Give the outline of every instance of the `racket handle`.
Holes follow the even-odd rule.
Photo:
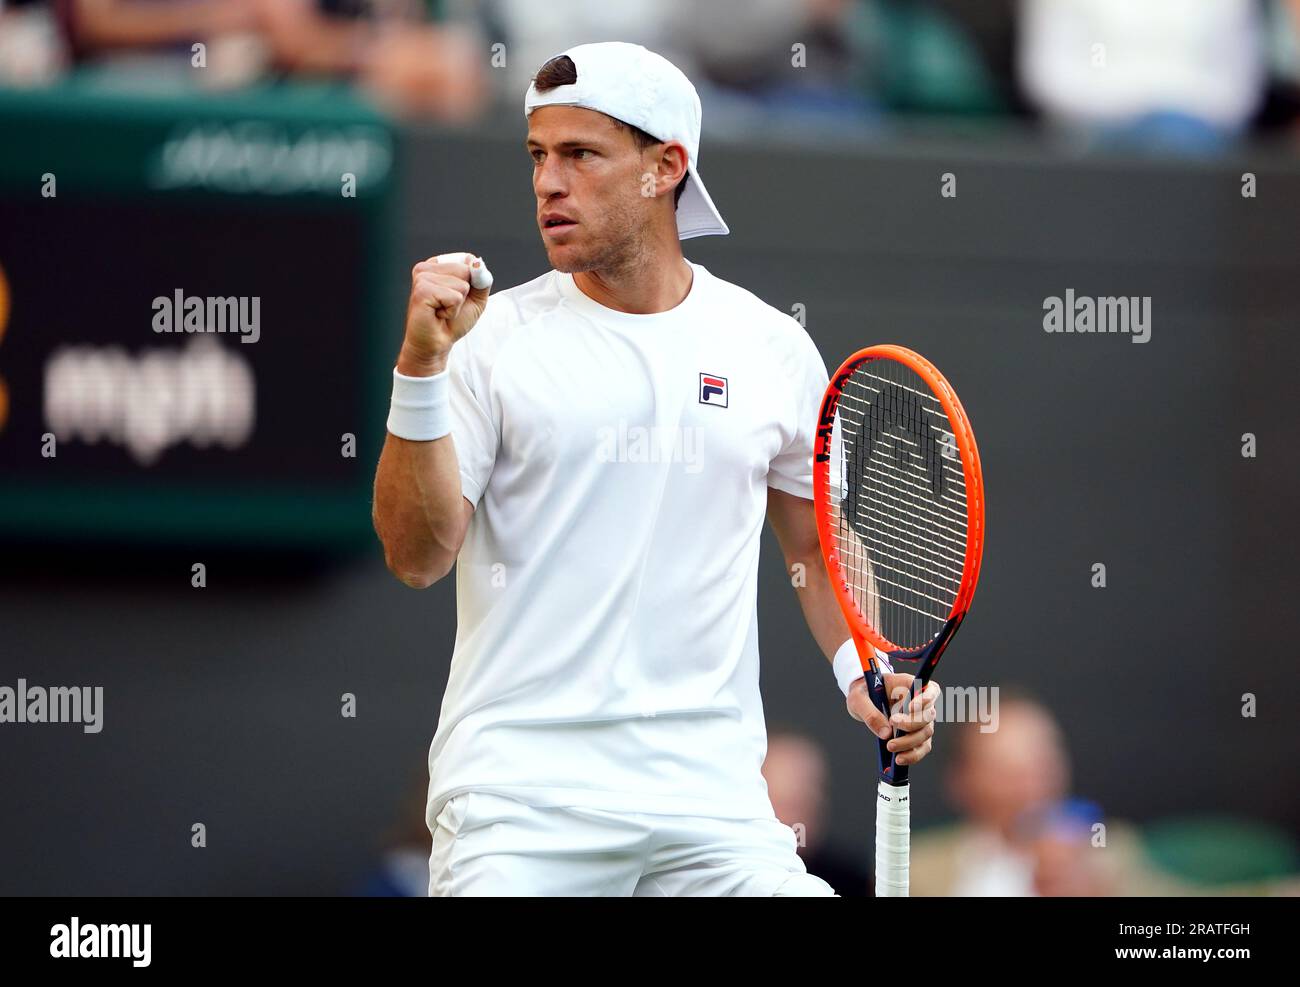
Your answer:
[[[910,797],[908,784],[894,785],[881,781],[878,786],[876,829],[875,886],[875,897],[909,897],[910,844]]]

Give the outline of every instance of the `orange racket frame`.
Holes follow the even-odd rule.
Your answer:
[[[945,639],[921,673],[924,683],[947,642],[966,615],[978,581],[985,536],[985,509],[982,472],[977,445],[966,414],[951,385],[931,362],[908,348],[888,343],[861,349],[845,360],[830,380],[822,403],[814,449],[814,498],[819,538],[833,586],[866,672],[870,672],[871,646],[895,659],[916,660],[933,648],[933,641],[919,648],[903,648],[880,635],[863,615],[842,575],[835,532],[828,506],[831,451],[834,420],[845,385],[859,366],[877,359],[891,359],[907,367],[922,378],[939,401],[951,425],[962,464],[967,498],[967,539],[963,573],[946,628],[939,635]]]

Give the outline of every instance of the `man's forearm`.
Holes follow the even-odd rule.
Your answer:
[[[458,462],[451,434],[433,441],[407,441],[389,433],[386,438],[376,474],[373,516],[375,528],[384,546],[387,566],[403,583],[421,589],[449,573],[462,542],[471,510],[461,493]]]
[[[830,660],[850,634],[830,581],[822,555],[818,552],[793,560],[791,564],[803,564],[804,586],[796,586],[796,592],[808,626],[823,653]]]
[[[386,437],[376,474],[373,511],[374,527],[384,547],[387,566],[400,581],[415,588],[424,588],[449,573],[462,542],[470,510],[461,493],[458,459],[451,434],[429,441],[407,440],[389,432]],[[395,370],[402,376],[426,379],[447,372],[450,351],[417,346],[407,337],[400,350]]]

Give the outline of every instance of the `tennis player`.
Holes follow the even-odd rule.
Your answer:
[[[552,271],[489,298],[480,258],[465,252],[416,264],[385,443],[376,478],[374,518],[390,570],[408,586],[424,588],[456,569],[457,623],[453,661],[429,761],[430,895],[831,896],[833,889],[804,870],[792,829],[775,819],[761,771],[767,741],[760,696],[756,587],[762,520],[771,519],[811,632],[833,667],[851,714],[883,738],[892,730],[872,705],[819,551],[812,501],[811,442],[828,374],[817,349],[799,322],[682,256],[680,239],[729,233],[697,170],[702,106],[691,82],[666,59],[635,44],[603,43],[576,46],[544,64],[524,100],[538,224]],[[933,683],[897,719],[900,762],[914,764],[930,751],[937,686]],[[904,693],[912,678],[899,673],[887,681],[892,693]]]

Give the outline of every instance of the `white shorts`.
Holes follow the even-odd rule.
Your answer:
[[[464,896],[832,896],[836,893],[823,880],[807,873],[797,852],[795,832],[774,818],[740,820],[619,812],[577,807],[535,807],[495,793],[468,792],[450,798],[432,826],[429,895],[437,897]]]

